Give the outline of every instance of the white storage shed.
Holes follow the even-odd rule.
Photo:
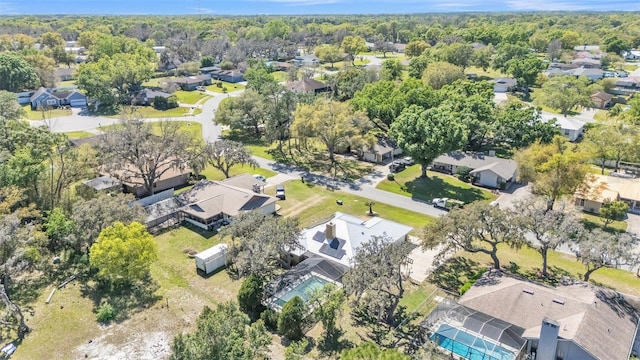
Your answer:
[[[227,256],[226,258],[227,247],[229,247],[225,244],[219,244],[214,246],[195,255],[196,265],[197,269],[202,271],[206,274],[210,274],[220,268],[226,266]]]

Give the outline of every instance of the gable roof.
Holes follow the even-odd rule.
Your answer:
[[[84,98],[86,96],[81,93],[75,90],[60,91],[56,91],[55,89],[41,87],[31,95],[30,100],[32,102],[36,100],[39,97],[43,95],[48,95],[49,97],[53,97],[59,99],[68,99],[75,96],[80,96]]]
[[[234,216],[243,211],[248,211],[258,209],[269,204],[276,202],[276,198],[265,194],[259,193],[243,188],[230,185],[223,182],[204,180],[198,183],[191,189],[181,194],[177,197],[178,201],[183,205],[182,211],[203,219],[207,219],[223,213],[229,216]]]
[[[177,84],[192,84],[199,83],[204,81],[211,80],[211,77],[206,75],[197,75],[193,76],[178,78],[171,79],[170,81]]]
[[[406,236],[412,229],[411,227],[378,217],[372,218],[366,221],[351,215],[336,212],[331,219],[313,227],[303,230],[301,234],[300,241],[302,248],[294,251],[294,254],[301,255],[305,253],[311,253],[331,260],[346,266],[350,266],[350,261],[362,244],[368,241],[374,236],[387,235],[392,241],[396,241]],[[326,229],[329,224],[335,225],[335,239],[327,239]]]
[[[490,170],[494,172],[504,179],[508,179],[512,178],[517,169],[517,164],[515,160],[499,158],[494,156],[489,156],[482,153],[466,153],[458,151],[445,154],[435,158],[434,163],[443,163],[448,165],[465,166],[473,170],[471,172],[477,172],[485,170]]]
[[[486,273],[459,299],[459,304],[466,307],[510,323],[525,330],[521,337],[538,339],[543,318],[555,320],[560,326],[559,338],[571,340],[599,359],[627,359],[634,342],[640,304],[637,298],[622,295],[612,290],[601,288],[582,282],[559,286],[554,288],[516,278],[497,272]]]
[[[590,174],[589,177],[585,183],[586,187],[577,191],[575,195],[580,198],[601,202],[614,201],[618,199],[618,195],[623,199],[640,201],[640,181],[637,179],[630,179],[621,177],[609,176],[597,174]]]
[[[303,79],[296,81],[290,82],[286,85],[289,90],[301,92],[313,91],[323,89],[327,89],[328,85],[320,81],[312,79]]]
[[[584,128],[585,122],[574,118],[562,116],[555,116],[542,113],[540,119],[543,122],[547,122],[555,119],[557,126],[564,130],[574,130],[578,131]]]

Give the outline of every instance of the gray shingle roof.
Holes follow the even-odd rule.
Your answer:
[[[479,172],[485,170],[491,170],[504,179],[508,179],[512,178],[517,169],[517,164],[514,160],[501,158],[475,153],[466,153],[457,151],[442,155],[435,159],[433,163],[441,163],[449,165],[461,166],[465,166],[473,170],[471,172]]]

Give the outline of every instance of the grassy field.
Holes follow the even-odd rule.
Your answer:
[[[168,118],[188,116],[190,111],[190,107],[179,107],[163,111],[164,110],[158,110],[150,106],[136,106],[134,112],[134,116],[138,118],[144,119],[153,118]],[[200,114],[202,110],[197,107],[191,115],[195,115]],[[121,118],[122,114],[119,114],[106,116],[112,118]]]
[[[153,88],[157,88],[161,87],[163,83],[167,80],[173,78],[171,77],[159,77],[157,78],[153,78],[149,80],[142,83],[142,86],[147,87]]]
[[[35,121],[54,118],[59,117],[70,116],[72,113],[71,109],[55,109],[47,110],[43,112],[39,110],[32,110],[30,105],[26,105],[22,107],[25,112],[25,119],[29,120],[33,120]]]
[[[606,110],[600,109],[599,111],[598,109],[594,115],[594,119],[600,121],[605,121],[609,119],[608,114],[610,113]]]
[[[197,275],[194,260],[183,251],[191,249],[199,252],[218,243],[220,239],[212,233],[189,227],[180,227],[155,237],[160,257],[151,267],[151,273],[157,288],[155,295],[162,298],[131,314],[129,319],[105,327],[98,324],[93,313],[94,303],[82,289],[85,284],[74,282],[56,293],[50,305],[46,305],[44,300],[49,295],[51,288],[44,289],[40,297],[32,304],[33,310],[27,314],[27,321],[33,330],[19,347],[12,359],[49,359],[54,350],[58,359],[98,358],[108,354],[114,358],[149,358],[149,352],[156,354],[160,350],[165,350],[155,358],[166,357],[166,346],[177,333],[191,330],[195,325],[194,321],[204,306],[235,299],[241,281],[231,279],[224,270],[207,278]],[[145,351],[145,356],[135,351]],[[150,342],[144,339],[155,339]]]
[[[218,87],[215,82],[213,84],[206,87],[207,90],[212,92],[221,93],[228,93],[242,90],[246,87],[242,84],[238,83],[230,83],[219,81],[219,83],[222,83],[222,87]],[[226,88],[227,90],[226,92],[222,89]]]
[[[486,71],[481,68],[476,67],[474,66],[470,66],[465,69],[465,74],[475,74],[479,77],[487,77],[492,78],[505,77],[506,75],[498,70],[493,69],[489,67]]]
[[[68,137],[70,139],[74,139],[85,138],[90,137],[96,135],[96,134],[90,132],[84,131],[77,131],[73,132],[69,132],[65,133]]]
[[[62,81],[56,84],[58,88],[75,87],[76,85],[76,81],[74,80],[69,80],[65,81]]]
[[[582,213],[583,221],[586,227],[590,229],[597,227],[604,228],[605,219],[597,215],[586,213]],[[607,225],[607,230],[611,231],[620,232],[626,232],[628,224],[624,221],[614,221]]]
[[[295,216],[299,218],[302,226],[306,227],[317,223],[328,218],[337,211],[353,215],[365,219],[369,218],[365,213],[369,210],[366,205],[367,199],[362,197],[349,194],[339,191],[332,191],[323,186],[307,183],[303,183],[299,180],[285,182],[286,200],[277,202],[281,207],[279,214],[285,216]],[[373,211],[377,213],[380,217],[408,225],[414,227],[414,234],[424,227],[434,219],[428,216],[377,202],[373,207]],[[265,191],[273,196],[275,188],[269,188]],[[342,200],[342,205],[337,204],[337,200]]]
[[[379,183],[377,188],[383,190],[425,201],[430,201],[434,198],[441,197],[446,197],[462,201],[468,203],[479,200],[494,200],[496,196],[487,190],[461,181],[452,176],[434,172],[427,172],[428,178],[420,178],[420,165],[414,165],[401,172],[395,174],[395,180],[391,181],[386,179]]]
[[[287,72],[283,71],[276,71],[271,73],[274,79],[278,82],[282,82],[286,81],[287,77]]]
[[[271,177],[277,175],[277,173],[270,170],[257,167],[253,168],[247,165],[244,166],[236,165],[231,168],[229,172],[230,177],[245,173],[256,174],[262,175],[266,178]],[[210,180],[224,180],[225,178],[224,174],[219,170],[211,166],[208,166],[200,173]]]
[[[212,97],[204,93],[197,91],[185,91],[179,90],[181,91],[177,91],[173,94],[177,97],[179,103],[190,104],[195,104],[202,100],[202,101],[206,101],[208,99]]]
[[[177,121],[172,123],[179,123],[180,131],[188,133],[194,138],[198,139],[202,139],[202,126],[200,123],[187,121]],[[159,135],[161,131],[161,122],[150,122],[151,130],[153,134]],[[102,131],[106,131],[117,128],[121,125],[117,124],[107,125],[98,128]]]

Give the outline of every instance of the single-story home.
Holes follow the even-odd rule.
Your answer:
[[[600,80],[604,77],[604,71],[600,69],[594,68],[578,68],[573,70],[567,71],[568,74],[577,77],[585,76],[586,77],[591,81],[595,81]]]
[[[621,294],[613,290],[578,281],[562,283],[556,287],[547,286],[492,270],[481,277],[458,301],[448,300],[441,302],[427,318],[422,325],[441,349],[457,354],[467,359],[480,359],[595,360],[626,360],[639,349],[636,340],[640,304],[638,298]]]
[[[500,158],[482,153],[468,153],[458,151],[438,156],[433,162],[431,166],[432,170],[455,175],[460,167],[466,167],[470,169],[473,183],[482,186],[493,188],[506,188],[517,179],[517,163],[513,160]]]
[[[640,180],[630,178],[614,176],[608,176],[596,174],[590,174],[585,187],[578,190],[574,195],[575,205],[584,211],[598,214],[602,206],[608,202],[619,201],[623,201],[628,204],[630,212],[640,212]]]
[[[397,53],[404,53],[406,49],[406,44],[396,43],[395,44],[394,42],[393,47]]]
[[[136,104],[149,106],[153,104],[154,99],[157,97],[161,97],[167,99],[173,95],[166,92],[151,89],[147,88],[142,88],[135,96],[135,100]]]
[[[626,60],[639,60],[640,58],[640,50],[631,50],[629,51],[623,52],[622,55]]]
[[[67,91],[56,91],[53,89],[41,87],[30,97],[30,104],[33,111],[41,107],[48,108],[57,108],[61,106],[81,107],[87,105],[87,97],[81,93],[75,90]]]
[[[571,64],[575,65],[580,68],[589,69],[600,69],[601,67],[601,62],[599,59],[585,58],[579,58],[571,60]]]
[[[296,56],[292,61],[293,64],[297,66],[318,66],[320,63],[320,59],[314,55],[313,54],[309,54],[309,55]]]
[[[600,53],[601,52],[600,47],[599,45],[589,45],[583,44],[585,45],[578,45],[573,47],[574,51],[587,51],[596,53]]]
[[[267,61],[269,62],[265,62],[265,65],[270,67],[275,71],[287,71],[295,65],[292,64],[287,62],[273,61]]]
[[[547,122],[551,120],[555,120],[556,126],[560,127],[560,133],[566,137],[572,142],[574,142],[582,138],[584,131],[584,125],[587,124],[583,121],[569,117],[561,116],[553,116],[545,114],[541,114],[541,122]]]
[[[620,79],[616,80],[613,88],[608,91],[611,93],[617,95],[625,95],[623,96],[629,95],[640,92],[640,78],[634,77],[630,77],[628,78]]]
[[[362,160],[375,163],[382,163],[390,160],[394,157],[402,154],[403,150],[392,140],[387,138],[380,138],[372,148],[364,148],[360,150],[358,155]]]
[[[314,79],[304,79],[286,83],[286,88],[295,93],[301,93],[316,94],[329,91],[330,90],[329,86],[325,83]]]
[[[176,158],[170,158],[157,168],[157,173],[162,173],[153,185],[153,192],[156,193],[169,189],[183,186],[187,184],[191,174],[191,169],[185,164]],[[123,185],[123,192],[132,194],[138,198],[148,195],[144,185],[144,180],[138,175],[138,171],[134,170],[132,166],[127,164],[123,168],[117,169],[111,169],[108,171],[104,168],[100,169],[101,175],[115,178],[121,181]]]
[[[591,95],[591,98],[594,103],[598,108],[603,109],[607,108],[611,106],[613,97],[612,95],[602,91],[599,91]]]
[[[220,69],[221,70],[214,70],[209,73],[212,79],[218,80],[231,83],[236,83],[240,82],[245,81],[243,72],[237,69],[228,70],[224,70]]]
[[[24,91],[16,93],[18,98],[17,102],[21,105],[31,104],[30,103],[31,96],[35,93],[35,90],[30,90],[28,91]]]
[[[211,85],[211,76],[207,75],[197,75],[193,76],[171,79],[170,81],[179,86],[182,90],[191,91],[196,90],[198,87],[203,86]]]
[[[74,74],[73,76],[75,69],[73,68],[57,68],[55,71],[55,77],[57,81],[69,81],[74,79]]]
[[[549,69],[570,70],[576,69],[580,67],[574,64],[561,63],[557,62],[553,62],[549,65]]]
[[[181,206],[180,210],[183,220],[204,229],[209,229],[213,228],[222,221],[233,217],[243,212],[255,210],[268,214],[275,213],[277,198],[262,193],[265,183],[256,179],[251,174],[243,174],[221,181],[202,180],[191,189],[175,197]]]
[[[219,66],[215,65],[214,66],[204,67],[203,67],[199,69],[201,74],[206,75],[210,74],[215,71],[221,70],[221,68]]]
[[[336,212],[331,219],[313,227],[305,229],[301,232],[300,239],[301,248],[295,249],[292,253],[297,262],[313,256],[319,256],[349,267],[352,259],[362,244],[371,240],[375,236],[386,236],[391,242],[402,241],[408,241],[408,233],[414,229],[408,226],[378,217],[374,217],[366,221],[351,215]]]
[[[507,92],[516,87],[517,85],[517,80],[513,78],[497,78],[495,79],[494,88],[494,92],[501,93]]]

